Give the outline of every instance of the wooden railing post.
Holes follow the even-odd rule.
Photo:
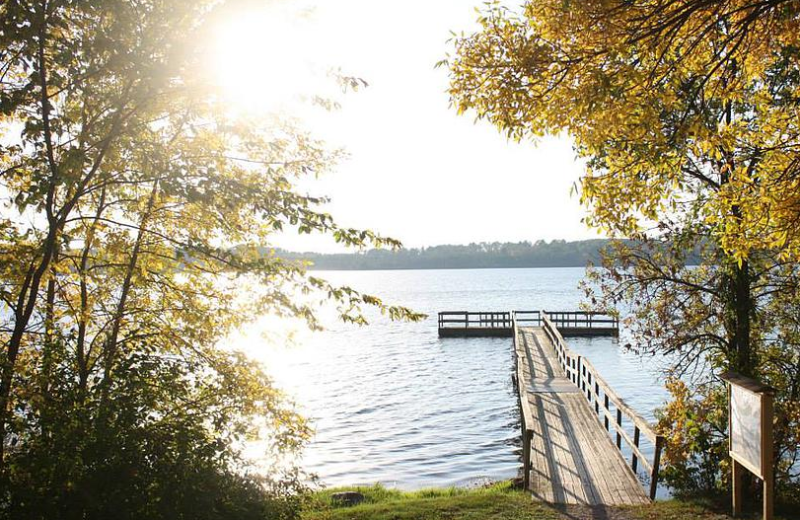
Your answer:
[[[640,430],[638,426],[634,426],[634,445],[639,449],[640,435]],[[634,451],[632,454],[632,468],[635,474],[638,468],[638,459]]]
[[[617,407],[616,414],[616,421],[618,426],[621,427],[622,423],[622,414],[621,410]],[[618,429],[616,436],[616,443],[618,448],[621,448],[621,436]]]
[[[581,364],[581,387],[584,392],[586,391],[586,369],[585,365]]]
[[[610,427],[608,415],[609,409],[609,397],[607,393],[604,393],[604,405],[606,412],[605,414],[604,412],[604,424],[607,431],[610,431]]]
[[[661,454],[665,439],[662,435],[656,435],[655,448],[651,475],[650,492],[650,496],[651,500],[655,500],[656,496],[659,476],[659,470]]]
[[[531,451],[532,431],[530,430],[524,429],[523,436],[523,490],[530,490],[531,457]]]
[[[595,412],[599,414],[599,394],[600,392],[599,383],[595,382],[595,396],[594,394]]]

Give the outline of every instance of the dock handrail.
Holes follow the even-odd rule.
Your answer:
[[[616,435],[616,447],[621,450],[623,438],[631,450],[632,457],[631,466],[635,474],[640,461],[650,471],[650,498],[654,499],[656,495],[659,472],[661,452],[664,445],[664,437],[656,433],[650,423],[628,406],[622,398],[618,396],[590,362],[582,356],[574,353],[570,350],[552,319],[550,311],[541,311],[544,332],[555,346],[559,362],[566,376],[580,389],[594,409],[598,419],[610,433],[612,425]],[[640,449],[640,437],[642,433],[654,446],[653,462],[648,461]],[[634,425],[633,440],[623,427],[623,415]],[[616,413],[612,416],[610,404],[613,404]]]
[[[529,406],[527,406],[528,400],[526,379],[524,375],[524,365],[521,352],[517,347],[518,335],[517,312],[511,312],[512,326],[512,339],[514,351],[515,373],[515,382],[518,392],[519,405],[521,413],[522,450],[523,468],[523,489],[530,489],[531,458],[531,446],[533,435],[532,424],[533,426],[533,418]],[[538,318],[539,311],[529,311],[536,313]]]
[[[524,311],[512,311],[512,316],[516,323],[525,325],[534,326],[541,326],[541,311],[537,310],[531,311]]]
[[[602,312],[584,311],[549,311],[541,311],[547,314],[550,320],[557,326],[561,328],[590,329],[597,327],[601,327],[618,328],[619,324],[618,318]]]
[[[475,337],[480,336],[509,337],[512,332],[512,315],[516,316],[516,320],[519,326],[531,326],[538,327],[542,325],[541,310],[525,310],[513,311],[442,311],[438,313],[438,331],[440,337]],[[564,336],[583,336],[618,335],[619,327],[618,320],[614,317],[593,312],[576,311],[547,312],[551,320]]]
[[[453,327],[458,328],[473,328],[477,327],[486,328],[500,328],[511,329],[511,312],[507,311],[489,312],[449,311],[438,312],[438,324],[440,329]]]

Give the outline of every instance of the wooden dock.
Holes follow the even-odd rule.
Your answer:
[[[589,360],[569,350],[558,322],[564,324],[572,336],[584,331],[585,335],[617,334],[618,322],[612,321],[616,330],[609,331],[611,318],[594,315],[583,317],[578,312],[554,313],[543,311],[513,311],[508,313],[509,327],[515,354],[515,381],[519,399],[522,436],[523,482],[535,498],[551,503],[595,505],[621,505],[646,503],[655,498],[663,439],[655,433],[651,425],[627,405],[600,376]],[[653,454],[651,460],[644,455],[644,444],[648,444]],[[587,324],[590,320],[603,331],[590,331]],[[498,313],[474,313],[487,319]],[[623,448],[631,456],[629,463],[623,454]],[[501,318],[493,321],[500,328]],[[648,471],[640,476],[637,472],[641,469]]]

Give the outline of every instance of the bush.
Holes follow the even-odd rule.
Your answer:
[[[38,406],[28,405],[17,411],[15,425],[16,448],[9,453],[3,515],[16,519],[146,519],[241,520],[273,518],[290,519],[297,516],[298,504],[297,493],[302,488],[296,471],[262,478],[249,471],[239,452],[244,441],[260,423],[254,417],[279,425],[270,443],[276,456],[299,447],[307,433],[303,421],[281,405],[280,395],[273,390],[257,366],[236,355],[220,356],[213,365],[162,356],[135,354],[125,360],[112,389],[83,392],[68,378],[52,378],[48,399],[32,399]]]

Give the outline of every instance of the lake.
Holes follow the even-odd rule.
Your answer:
[[[370,271],[314,272],[317,276],[379,296],[387,303],[401,304],[430,315],[421,323],[398,323],[376,316],[368,328],[332,322],[324,333],[295,332],[266,318],[235,340],[266,363],[267,370],[313,424],[316,433],[303,458],[303,467],[329,486],[378,483],[407,490],[433,486],[462,486],[515,477],[520,466],[519,417],[511,376],[513,367],[511,338],[438,338],[436,313],[445,310],[577,310],[583,296],[577,285],[585,273],[583,268],[534,268],[518,269]],[[653,359],[642,360],[610,338],[567,338],[572,349],[589,358],[612,387],[639,413],[650,420],[667,395]],[[294,346],[282,347],[287,332],[292,332]],[[273,334],[272,340],[262,339],[262,333]]]

